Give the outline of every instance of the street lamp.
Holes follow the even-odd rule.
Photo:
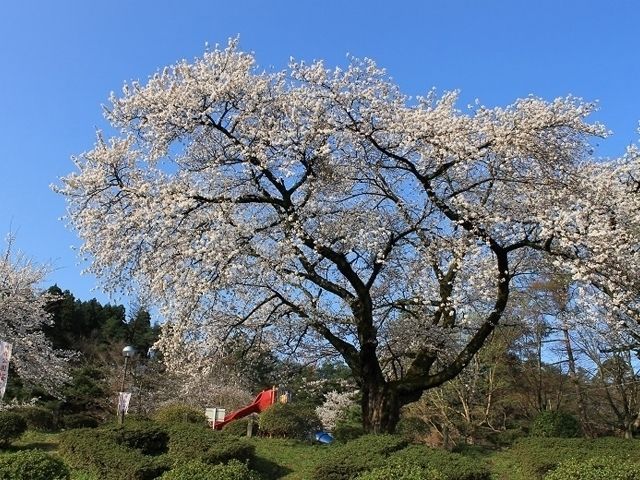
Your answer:
[[[125,409],[125,401],[124,397],[125,391],[125,385],[127,370],[130,357],[131,358],[135,355],[136,351],[133,346],[128,345],[123,348],[122,353],[124,357],[124,367],[120,392],[118,406],[118,424],[122,425],[124,421]]]

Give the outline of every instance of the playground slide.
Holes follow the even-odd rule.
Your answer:
[[[264,390],[259,393],[251,404],[234,411],[224,416],[224,421],[216,422],[214,428],[218,430],[222,429],[226,424],[238,419],[242,418],[252,413],[259,413],[265,410],[276,402],[277,392],[277,388],[273,388]]]

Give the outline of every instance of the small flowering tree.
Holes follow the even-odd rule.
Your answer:
[[[424,391],[440,385],[461,373],[497,325],[508,302],[510,289],[523,287],[537,271],[551,269],[550,257],[559,259],[559,267],[576,266],[575,274],[585,271],[574,245],[587,237],[571,225],[576,213],[576,192],[589,187],[589,174],[602,168],[589,162],[589,137],[606,135],[602,126],[584,121],[595,106],[570,97],[549,102],[529,96],[505,108],[476,107],[464,114],[455,108],[456,92],[410,99],[371,61],[352,60],[346,69],[329,70],[321,63],[293,63],[284,71],[272,73],[257,70],[253,56],[239,51],[234,40],[226,49],[210,51],[192,63],[183,61],[154,75],[147,83],[126,84],[121,96],[113,94],[105,116],[120,133],[108,140],[100,133],[95,148],[76,159],[78,171],[64,178],[59,190],[68,200],[70,222],[84,241],[82,252],[93,260],[91,268],[113,290],[127,284],[158,300],[172,326],[164,348],[187,340],[194,359],[204,358],[234,336],[244,336],[247,345],[265,345],[280,353],[339,354],[350,368],[362,394],[363,421],[366,432],[393,432],[402,406],[418,399]]]
[[[336,423],[343,418],[350,408],[356,404],[355,399],[358,392],[350,391],[340,392],[333,390],[326,394],[324,403],[316,408],[316,413],[322,424],[323,428],[329,431],[333,431],[336,427]]]
[[[51,323],[44,306],[53,298],[38,289],[47,271],[42,267],[34,264],[19,254],[13,255],[10,238],[8,244],[0,259],[0,339],[12,345],[11,365],[23,381],[36,385],[53,394],[59,394],[61,385],[69,379],[67,361],[71,352],[55,351],[43,332],[43,327]]]

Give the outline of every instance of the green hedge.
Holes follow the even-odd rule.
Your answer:
[[[562,463],[573,458],[584,461],[597,457],[612,457],[621,462],[629,461],[635,461],[640,451],[640,442],[636,440],[628,440],[617,438],[600,438],[591,440],[579,438],[530,438],[521,438],[509,449],[498,453],[492,459],[497,478],[513,480],[529,480],[542,479],[544,475],[558,467]]]
[[[385,466],[388,457],[393,453],[405,448],[408,443],[406,439],[400,436],[390,435],[366,435],[341,445],[332,445],[328,447],[326,455],[322,462],[316,466],[313,476],[313,480],[348,480],[362,473],[370,471],[376,468]]]
[[[430,471],[434,471],[439,472],[442,476],[448,480],[489,480],[492,476],[488,465],[481,459],[439,449],[431,448],[420,445],[412,445],[408,447],[392,454],[388,461],[389,465],[401,468],[404,466],[418,466]]]
[[[84,413],[65,415],[62,420],[64,427],[68,429],[89,428],[95,428],[99,426],[99,422],[96,418]]]
[[[430,426],[425,421],[418,417],[406,416],[401,418],[397,426],[396,432],[406,437],[411,441],[418,441],[429,434],[430,430]]]
[[[254,460],[255,447],[247,441],[239,437],[198,425],[180,424],[174,424],[169,429],[168,455],[178,464],[188,463],[195,460],[199,460],[209,464],[224,463],[233,459],[245,462]]]
[[[366,435],[342,445],[333,445],[327,448],[326,455],[320,464],[316,466],[313,477],[314,480],[348,480],[356,477],[367,480],[374,480],[387,478],[395,480],[440,480],[490,480],[491,474],[488,466],[483,460],[420,445],[409,445],[404,437],[397,435]]]
[[[71,477],[68,469],[62,460],[47,453],[39,450],[24,450],[14,453],[0,456],[0,479],[5,480],[67,480]]]
[[[27,429],[27,423],[23,417],[17,413],[12,411],[0,411],[0,447],[4,447],[10,445],[15,440],[19,438]]]
[[[238,420],[231,422],[225,425],[222,430],[223,432],[231,435],[240,436],[246,436],[247,432],[248,425],[250,421],[252,422],[252,435],[257,436],[260,432],[257,420],[251,420],[249,418],[243,418]]]
[[[107,480],[144,480],[156,478],[173,467],[174,476],[180,474],[182,466],[196,462],[200,464],[213,465],[237,461],[244,465],[254,460],[254,446],[245,440],[232,435],[210,429],[202,425],[186,423],[176,423],[164,426],[148,421],[128,421],[122,426],[111,426],[95,429],[80,429],[64,432],[60,438],[59,452],[72,467]],[[235,470],[230,467],[228,475],[232,475]]]
[[[169,437],[168,433],[162,426],[150,421],[127,421],[123,426],[110,426],[105,428],[104,431],[109,433],[116,443],[132,449],[136,449],[146,455],[156,455],[167,452],[167,448]]]
[[[336,441],[343,442],[347,442],[358,438],[365,435],[363,427],[361,423],[350,422],[344,421],[339,421],[331,432],[334,437]]]
[[[594,457],[585,461],[573,459],[563,462],[554,470],[543,478],[545,480],[640,480],[640,466],[638,463],[620,459],[615,457]]]
[[[558,411],[544,411],[539,413],[532,423],[530,431],[530,435],[536,437],[543,437],[548,438],[552,437],[565,438],[573,438],[581,436],[581,429],[578,420],[570,414]]]
[[[309,437],[314,433],[322,429],[322,426],[313,406],[299,403],[276,403],[265,411],[261,413],[259,420],[259,427],[261,434],[275,437],[304,439]]]
[[[335,440],[341,442],[345,442],[353,440],[364,435],[365,435],[362,419],[362,413],[360,405],[352,405],[345,413],[342,418],[337,419],[335,427],[333,428],[331,432]]]
[[[207,420],[203,411],[195,407],[183,404],[171,404],[160,408],[154,413],[153,420],[159,423],[168,424],[185,423],[207,425]]]
[[[429,469],[414,465],[404,465],[400,466],[394,465],[388,465],[390,466],[380,467],[368,472],[359,475],[356,479],[359,480],[447,480],[447,478],[440,472],[434,469]]]
[[[153,480],[171,467],[170,459],[165,455],[153,456],[145,455],[139,450],[133,449],[124,444],[118,444],[112,431],[97,429],[79,429],[66,431],[60,436],[59,453],[72,467],[92,473],[105,480]]]
[[[22,416],[26,422],[28,430],[33,430],[46,432],[50,432],[56,430],[57,426],[54,414],[48,409],[41,407],[34,406],[32,407],[25,407],[13,410],[16,413]]]
[[[495,432],[491,432],[487,434],[487,440],[496,446],[500,447],[511,446],[515,441],[528,435],[528,434],[524,429],[520,428],[510,428],[505,430]]]
[[[227,464],[212,465],[197,461],[188,463],[181,465],[166,473],[160,478],[163,480],[259,480],[259,476],[248,468],[247,465],[233,459]]]

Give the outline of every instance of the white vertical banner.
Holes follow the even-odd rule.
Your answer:
[[[119,392],[118,407],[118,413],[121,414],[126,414],[128,411],[130,401],[131,397],[131,393],[129,392]]]
[[[4,395],[6,388],[8,378],[9,364],[12,352],[12,344],[0,340],[0,399],[2,399]]]

